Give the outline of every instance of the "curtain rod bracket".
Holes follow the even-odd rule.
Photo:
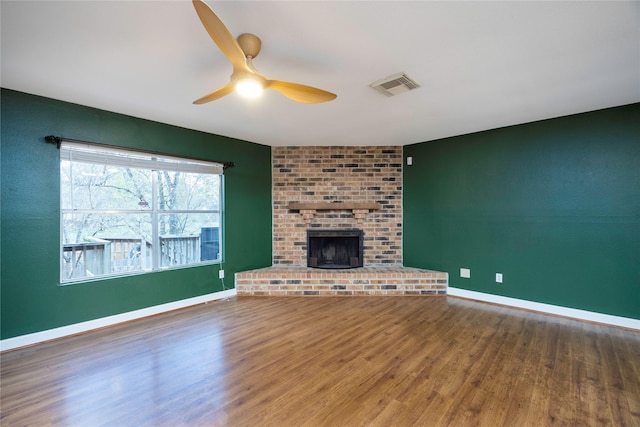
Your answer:
[[[54,144],[56,145],[59,150],[61,147],[62,139],[63,138],[51,135],[47,135],[49,136],[45,136],[44,138],[47,143]]]

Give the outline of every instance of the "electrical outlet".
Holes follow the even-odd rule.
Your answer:
[[[496,282],[499,283],[503,283],[503,274],[501,273],[496,273],[495,278]]]
[[[412,157],[410,156],[406,158],[406,161],[407,165],[412,165],[413,161]]]
[[[219,279],[224,279],[224,270],[219,270]]]
[[[460,268],[460,277],[463,278],[470,278],[470,269],[466,268]]]

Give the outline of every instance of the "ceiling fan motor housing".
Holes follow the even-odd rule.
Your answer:
[[[245,56],[249,57],[254,58],[259,54],[261,47],[261,40],[256,36],[252,34],[247,33],[243,33],[237,37],[237,41],[245,55]]]

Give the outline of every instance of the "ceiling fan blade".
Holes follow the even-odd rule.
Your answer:
[[[221,20],[209,6],[202,0],[193,0],[193,4],[200,19],[207,32],[222,52],[230,61],[235,69],[247,69],[245,55],[234,37]]]
[[[297,102],[310,104],[326,102],[335,99],[337,95],[327,91],[300,84],[276,80],[268,80],[265,89],[273,89],[278,91],[285,96]]]
[[[214,91],[200,98],[193,102],[193,104],[202,104],[216,100],[231,93],[234,89],[234,84],[230,83],[225,86]]]

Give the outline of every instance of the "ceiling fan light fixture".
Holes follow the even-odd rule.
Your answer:
[[[245,78],[236,82],[235,87],[236,92],[245,98],[252,99],[259,98],[262,94],[264,89],[261,83],[255,79],[249,78]]]
[[[195,10],[205,29],[211,38],[233,66],[233,72],[230,77],[230,82],[224,86],[194,101],[193,104],[202,104],[219,99],[234,91],[247,98],[257,98],[264,90],[269,89],[275,90],[293,101],[308,104],[320,103],[330,101],[336,98],[336,94],[312,87],[295,83],[277,80],[268,80],[253,67],[252,61],[260,51],[261,41],[257,36],[246,33],[239,35],[237,41],[222,21],[204,0],[192,0]]]

